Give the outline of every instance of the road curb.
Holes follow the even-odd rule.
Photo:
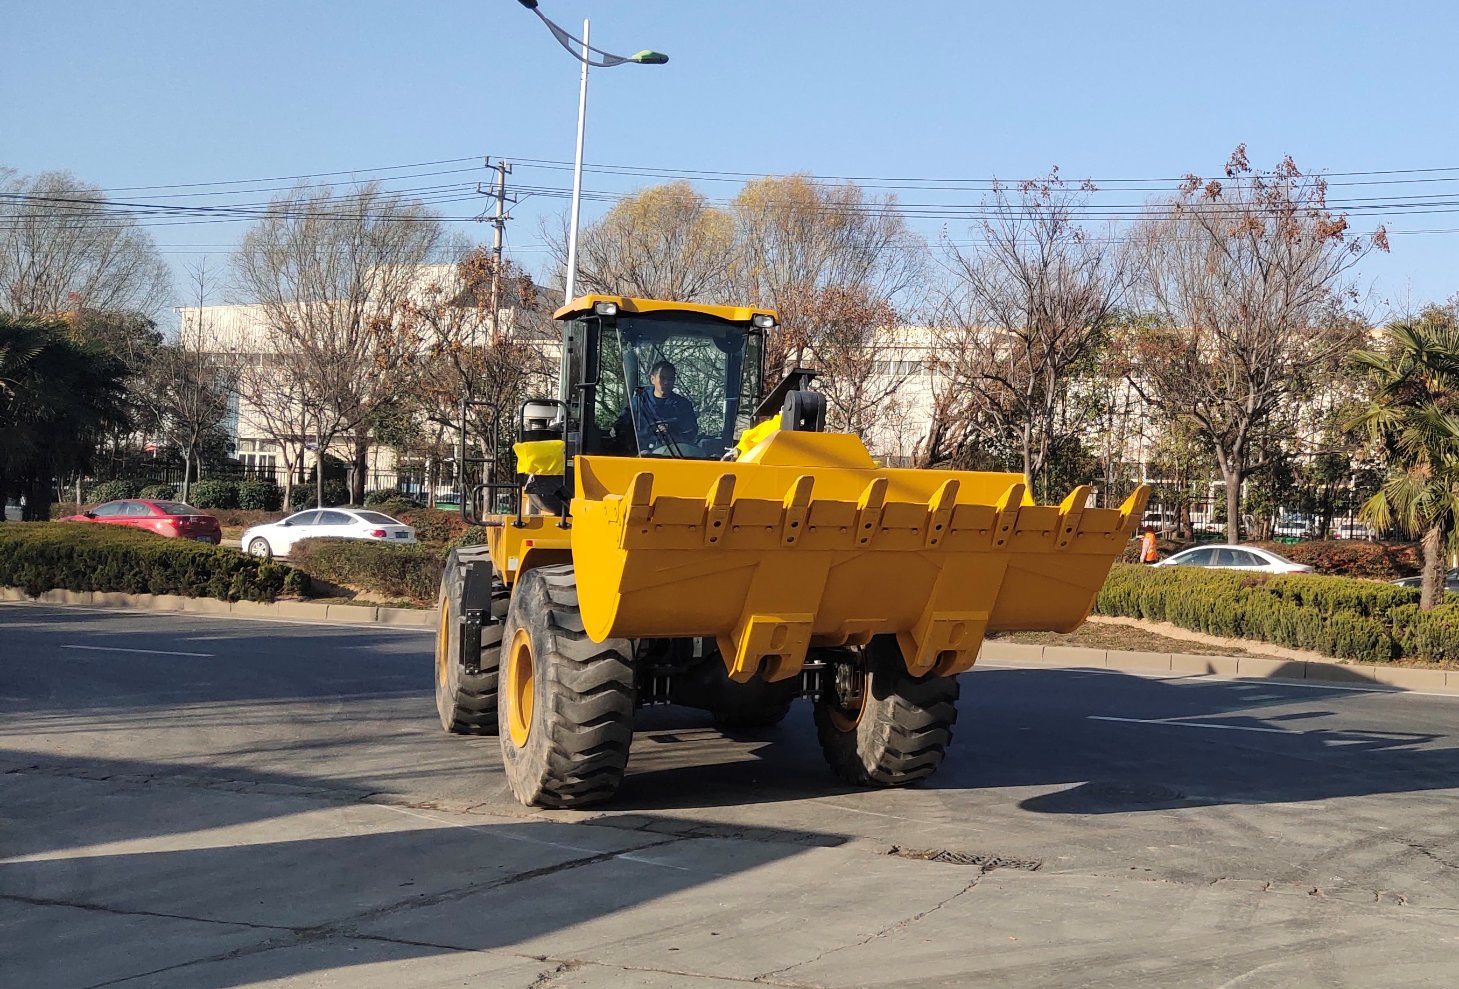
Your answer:
[[[1144,673],[1161,672],[1193,676],[1209,675],[1245,679],[1277,679],[1357,686],[1366,685],[1378,687],[1459,695],[1459,671],[1312,661],[1119,650],[985,641],[979,659],[991,662],[1061,668],[1095,668]]]
[[[50,590],[33,597],[19,587],[0,587],[0,602],[19,602],[128,609],[142,611],[330,622],[338,624],[382,624],[395,626],[431,628],[435,626],[435,611],[360,605],[330,604],[295,601],[264,602],[246,601],[229,602],[211,598],[194,598],[182,596],[60,590]]]

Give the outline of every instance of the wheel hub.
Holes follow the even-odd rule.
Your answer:
[[[506,705],[508,734],[513,745],[520,749],[525,746],[530,733],[533,713],[535,677],[530,635],[526,628],[519,628],[513,637],[505,664],[505,688],[501,696]]]

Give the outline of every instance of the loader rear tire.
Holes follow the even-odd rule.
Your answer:
[[[833,692],[816,701],[814,713],[818,736],[825,758],[838,777],[853,785],[885,787],[900,786],[926,779],[937,770],[950,743],[957,715],[958,683],[954,677],[911,677],[907,672],[894,636],[877,636],[866,648],[867,669],[859,707],[853,711],[843,708]]]
[[[462,632],[460,616],[462,590],[459,561],[473,551],[464,550],[452,555],[443,574],[438,601],[438,635],[436,649],[435,700],[443,730],[455,734],[489,735],[496,733],[497,721],[498,666],[503,627],[501,621],[506,613],[510,593],[494,575],[491,606],[495,623],[483,625],[480,630],[479,674],[466,674],[461,666]],[[484,547],[476,556],[486,559]]]
[[[505,625],[498,724],[506,777],[515,797],[525,805],[561,808],[582,806],[610,799],[620,785],[627,763],[633,730],[634,694],[633,646],[626,638],[593,642],[583,629],[572,565],[535,568],[518,579]]]

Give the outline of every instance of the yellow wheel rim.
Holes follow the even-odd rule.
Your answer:
[[[513,638],[506,665],[506,679],[503,699],[507,706],[507,723],[509,736],[514,746],[520,748],[525,746],[531,729],[534,700],[534,663],[529,632],[525,629],[518,629]]]
[[[839,703],[832,701],[828,706],[828,713],[831,722],[837,730],[844,732],[852,732],[856,730],[866,709],[866,696],[869,685],[868,678],[863,675],[862,680],[862,688],[855,709],[842,707]]]
[[[450,610],[444,602],[440,608],[440,617],[438,625],[438,636],[436,648],[436,674],[438,684],[445,685],[448,681],[448,672],[450,633]]]

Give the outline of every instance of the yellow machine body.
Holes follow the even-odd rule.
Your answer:
[[[503,553],[510,538],[528,552],[570,545],[584,626],[590,637],[714,637],[733,680],[780,680],[799,674],[809,647],[864,644],[877,634],[895,634],[911,674],[951,675],[971,668],[986,633],[1016,630],[1071,631],[1085,620],[1104,579],[1141,520],[1149,490],[1141,486],[1119,509],[1086,508],[1090,488],[1079,486],[1058,506],[1036,506],[1028,496],[1022,474],[878,468],[855,434],[773,431],[733,462],[594,456],[577,457],[570,529],[558,529],[552,517],[536,523],[536,542],[498,530]],[[513,580],[526,553],[500,556],[492,555]]]

